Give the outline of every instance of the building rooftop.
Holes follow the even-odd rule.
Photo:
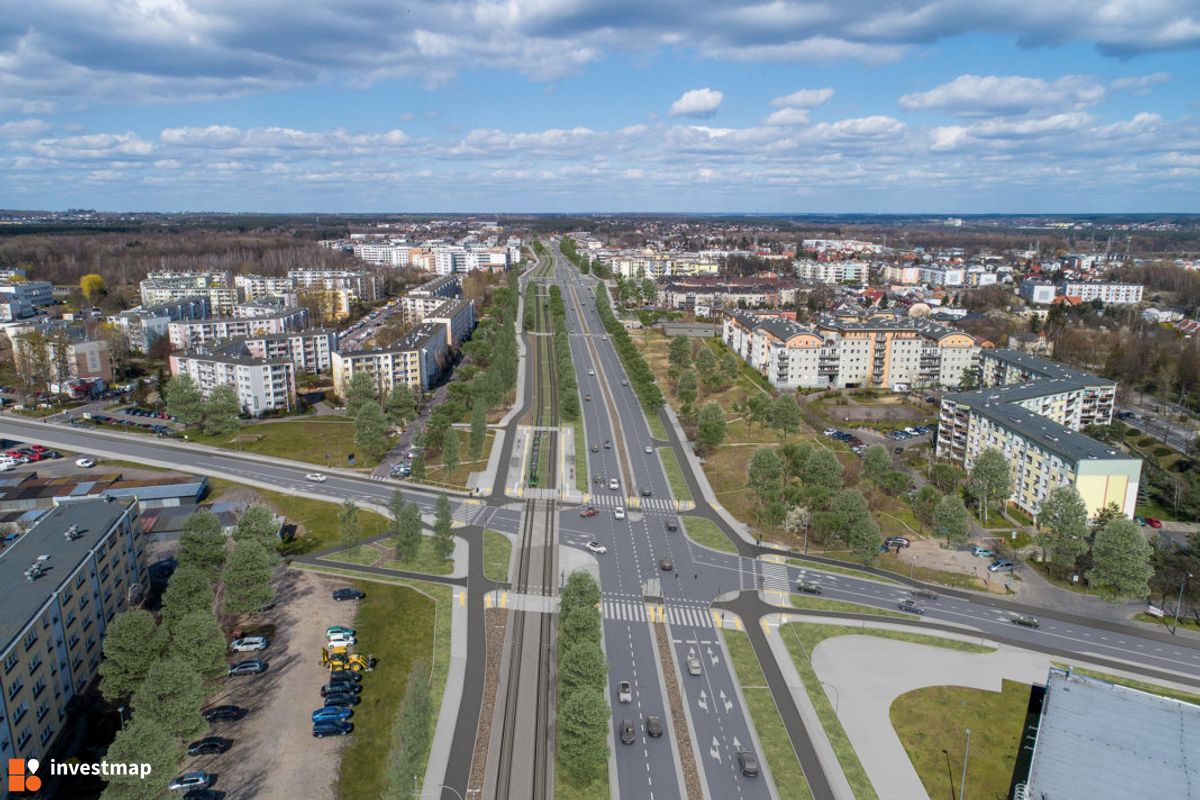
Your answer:
[[[1140,460],[1095,439],[1075,431],[1048,418],[1032,412],[1012,402],[967,404],[976,413],[1007,429],[1011,430],[1046,450],[1057,454],[1070,462],[1077,462],[1089,460],[1113,460],[1136,461]],[[946,395],[943,400],[958,401],[959,395]]]
[[[1056,669],[1049,676],[1027,784],[1029,797],[1058,799],[1107,797],[1196,798],[1200,779],[1200,706]]]
[[[398,340],[386,348],[374,348],[355,351],[340,354],[344,358],[353,358],[357,357],[418,350],[427,345],[432,337],[444,329],[444,324],[426,322],[411,330]]]
[[[1000,361],[1024,370],[1046,379],[1061,379],[1078,381],[1089,386],[1116,386],[1115,381],[1085,372],[1046,358],[1011,349],[991,349],[982,354],[986,358]]]
[[[132,503],[105,499],[88,499],[63,503],[45,515],[27,532],[0,553],[0,586],[4,587],[4,601],[0,618],[0,652],[4,651],[86,557],[97,543],[120,518]],[[35,563],[41,563],[46,570],[42,576],[30,581],[24,573]],[[65,534],[73,525],[79,535],[73,539]]]

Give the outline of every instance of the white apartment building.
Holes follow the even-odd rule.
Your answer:
[[[55,304],[52,283],[47,281],[32,281],[26,280],[12,282],[8,281],[0,282],[0,301],[5,302],[10,306],[10,314],[12,319],[19,319],[34,315],[34,309]]]
[[[932,287],[962,287],[965,282],[965,269],[961,267],[937,264],[919,266],[919,283]]]
[[[910,264],[884,264],[880,270],[880,276],[883,283],[905,285],[917,285],[920,281],[920,268]]]
[[[218,317],[196,320],[182,319],[168,323],[168,335],[173,349],[184,350],[204,344],[230,339],[266,334],[274,334],[303,329],[307,326],[309,317],[307,308],[288,308],[277,311],[270,315],[244,318],[230,317]]]
[[[235,387],[242,412],[255,416],[274,411],[288,413],[296,410],[295,363],[289,358],[267,359],[196,352],[172,354],[170,361],[172,375],[188,374],[196,383],[202,395],[207,398],[213,389],[222,384],[229,384]]]
[[[444,368],[449,356],[445,324],[423,323],[389,348],[334,353],[332,359],[333,380],[336,393],[344,397],[347,385],[355,373],[364,371],[371,375],[381,393],[389,393],[397,385],[415,387],[428,390]]]
[[[231,274],[226,271],[200,271],[172,272],[168,271],[149,274],[140,284],[141,301],[143,306],[157,306],[196,296],[207,296],[213,314],[228,314],[238,299],[238,289],[233,285]]]
[[[1142,302],[1144,286],[1139,284],[1108,282],[1068,281],[1061,284],[1060,291],[1061,295],[1071,297],[1079,297],[1086,303],[1097,299],[1107,305],[1113,305],[1136,304]]]
[[[211,313],[209,299],[206,295],[179,299],[172,302],[150,307],[139,307],[121,312],[108,318],[108,322],[123,333],[127,343],[132,350],[147,353],[159,339],[169,338],[169,323],[174,320],[194,320],[207,318]]]
[[[412,290],[400,299],[401,308],[407,322],[419,322],[438,309],[449,299],[460,297],[462,293],[461,279],[454,275],[444,275],[433,279]]]
[[[246,302],[253,302],[264,298],[294,294],[295,290],[293,282],[290,278],[279,276],[267,276],[250,274],[234,276],[234,284],[242,300]]]
[[[294,290],[300,295],[323,294],[328,298],[333,315],[338,320],[349,316],[355,304],[372,302],[383,296],[383,280],[368,271],[340,270],[328,270],[293,270],[288,274],[293,284]]]
[[[1021,281],[1018,292],[1020,297],[1032,304],[1044,305],[1052,303],[1057,296],[1057,290],[1052,282],[1026,278]]]
[[[869,265],[865,262],[853,261],[831,261],[825,262],[806,259],[795,261],[796,276],[803,280],[813,283],[828,284],[866,284],[868,280]]]
[[[237,340],[220,349],[224,355],[244,355],[252,358],[273,360],[290,359],[300,373],[326,373],[331,371],[333,354],[337,351],[338,333],[332,329],[315,328],[282,333],[257,335]]]
[[[902,392],[916,387],[957,386],[976,365],[981,347],[970,334],[921,320],[879,318],[857,321],[824,317],[811,327],[777,317],[761,317],[743,312],[727,311],[722,324],[722,339],[751,366],[764,375],[772,385],[782,389],[830,387],[834,388],[883,387]]]
[[[474,302],[470,300],[448,300],[432,312],[424,317],[423,322],[443,325],[445,329],[445,337],[449,348],[456,350],[475,328]]]

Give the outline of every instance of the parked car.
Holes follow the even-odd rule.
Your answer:
[[[181,774],[170,781],[167,788],[171,791],[185,791],[198,788],[202,789],[210,786],[214,780],[210,773],[203,771],[190,771]]]
[[[756,755],[750,751],[740,751],[738,754],[738,760],[739,766],[743,775],[749,777],[757,777],[761,769]]]
[[[661,737],[663,733],[663,729],[662,718],[657,715],[648,715],[645,721],[645,727],[647,735],[653,738]]]
[[[91,468],[95,466],[96,462],[92,459],[84,457],[76,460],[75,465],[81,468]]]
[[[632,744],[636,741],[636,730],[629,719],[623,719],[620,725],[620,739],[622,743],[627,745]]]
[[[593,540],[588,542],[585,546],[585,549],[590,552],[596,554],[604,554],[607,552],[607,548],[603,545]]]
[[[336,601],[353,600],[360,600],[366,597],[365,593],[356,589],[348,587],[344,587],[332,591],[332,599]]]
[[[353,706],[360,703],[361,699],[358,694],[348,693],[337,693],[325,695],[323,699],[325,706],[344,707]]]
[[[899,547],[902,548],[908,548],[910,545],[910,541],[908,538],[901,536],[892,536],[884,540],[884,545],[889,548]]]
[[[1010,621],[1014,624],[1035,629],[1041,627],[1038,619],[1032,616],[1026,615],[1019,615],[1012,618]]]
[[[352,732],[354,728],[354,723],[342,720],[328,719],[313,723],[312,735],[317,738],[324,738],[328,736],[335,736],[346,735]]]
[[[1134,521],[1140,526],[1146,526],[1147,523],[1145,518],[1139,515],[1134,517]]]
[[[356,636],[356,630],[348,626],[337,624],[326,627],[326,638],[339,634],[352,637]]]
[[[631,683],[628,681],[620,681],[618,687],[618,699],[620,703],[630,703],[632,698],[631,689]]]
[[[234,705],[218,705],[202,710],[201,714],[204,719],[211,723],[221,721],[238,721],[246,715],[246,710]]]
[[[975,557],[986,558],[995,558],[995,554],[992,550],[978,546],[972,547],[971,555]]]
[[[189,744],[187,750],[188,754],[192,756],[226,753],[230,748],[233,743],[228,739],[220,737],[206,737]]]
[[[356,683],[361,682],[362,676],[359,671],[351,670],[332,670],[329,675],[329,682],[352,682]]]
[[[1146,524],[1155,529],[1162,529],[1162,523],[1159,519],[1152,517],[1145,517]]]
[[[347,682],[332,682],[320,687],[320,692],[322,697],[335,694],[360,694],[363,686],[359,683]]]
[[[356,645],[356,637],[340,632],[336,632],[327,636],[327,639],[330,646],[342,646],[346,647]]]
[[[264,650],[269,646],[269,642],[267,638],[262,636],[246,636],[234,640],[230,645],[230,649],[235,652],[247,652]]]
[[[997,559],[988,566],[988,571],[993,573],[1003,571],[1011,572],[1014,568],[1014,564],[1010,560],[1004,559]]]
[[[208,788],[197,788],[187,791],[183,796],[183,800],[219,800],[224,796],[220,793]]]
[[[905,598],[898,603],[898,608],[902,611],[919,615],[923,615],[925,611],[924,607],[919,604],[914,600]]]
[[[228,670],[228,676],[257,675],[267,670],[267,664],[263,660],[256,659],[237,662],[231,665]]]

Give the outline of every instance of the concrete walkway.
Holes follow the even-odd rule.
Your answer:
[[[1003,678],[1024,683],[1045,683],[1051,657],[1002,645],[993,653],[970,653],[866,635],[853,635],[826,639],[813,650],[812,664],[832,704],[836,705],[838,717],[881,800],[912,800],[929,796],[892,726],[889,713],[892,702],[900,695],[922,687],[948,685],[1000,691]]]

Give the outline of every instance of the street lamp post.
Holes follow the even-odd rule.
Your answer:
[[[1171,631],[1172,635],[1175,635],[1179,623],[1179,619],[1181,611],[1182,598],[1186,582],[1189,578],[1194,577],[1192,573],[1185,572],[1182,578],[1178,595],[1174,621]]]
[[[968,766],[971,731],[969,728],[965,729],[966,737],[966,743],[963,762],[962,773],[960,779],[959,796],[958,800],[963,800]]]
[[[838,710],[840,703],[840,693],[836,686],[826,681],[820,681],[821,685],[833,690],[834,694],[835,715],[838,714]]]

